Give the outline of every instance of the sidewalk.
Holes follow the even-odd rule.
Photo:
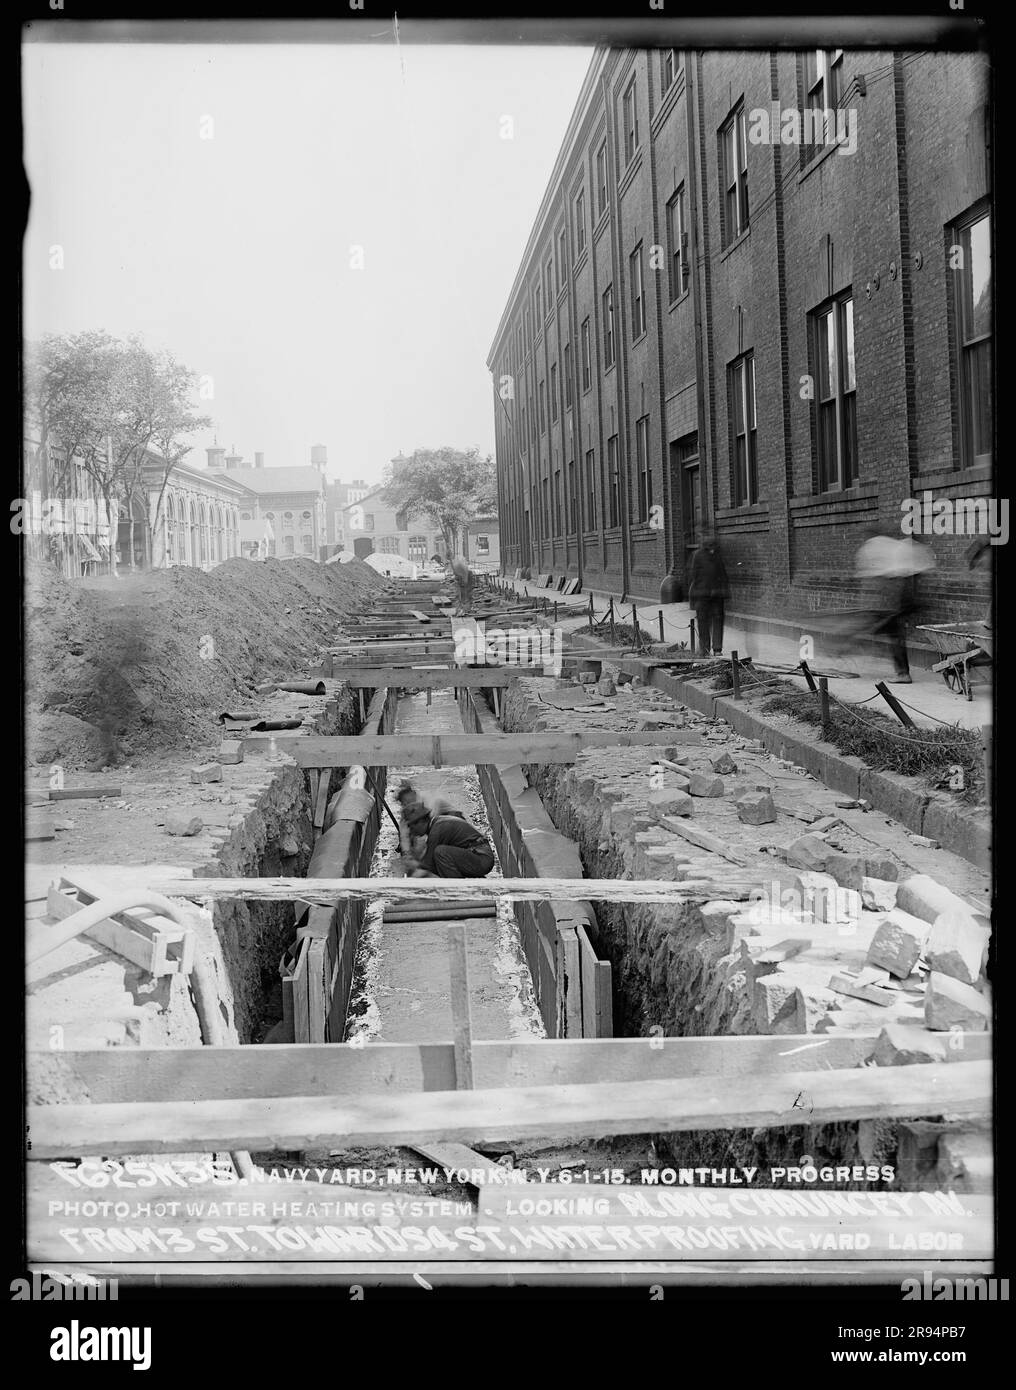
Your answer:
[[[941,676],[928,670],[912,669],[913,684],[888,687],[918,726],[932,728],[946,724],[974,730],[992,724],[991,686],[986,683],[975,687],[972,701],[949,690]],[[823,653],[820,635],[809,667],[816,672],[834,671],[853,674],[829,678],[829,694],[847,705],[869,705],[885,715],[892,712],[875,688],[875,681],[888,681],[894,673],[890,662],[873,656]],[[724,655],[736,651],[740,657],[751,657],[759,667],[767,663],[795,667],[801,659],[798,645],[791,640],[757,632],[749,633],[728,624],[724,632]],[[659,641],[659,616],[662,611],[664,639],[667,644],[690,643],[689,625],[695,614],[688,603],[663,604],[636,601],[640,625]],[[535,582],[506,580],[519,592],[547,597],[551,603],[573,604],[593,596],[596,619],[602,617],[611,594],[594,589],[566,598],[554,590],[540,588]],[[613,594],[618,621],[631,623],[631,600],[627,601],[623,612],[619,607],[619,595]],[[585,619],[572,618],[561,622],[563,631],[581,630],[588,625]],[[803,676],[779,672],[803,690],[809,688]]]

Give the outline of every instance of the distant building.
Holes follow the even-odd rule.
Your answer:
[[[273,554],[275,538],[271,523],[266,517],[256,520],[241,520],[239,524],[240,532],[241,553],[244,558],[255,560],[264,560]]]
[[[434,555],[444,557],[445,548],[442,537],[426,519],[418,517],[411,522],[404,513],[397,512],[387,500],[384,487],[376,486],[342,508],[347,543],[359,559],[374,553],[400,555],[412,564],[425,565]]]
[[[330,554],[342,551],[351,543],[345,532],[345,507],[363,498],[370,489],[367,483],[361,479],[354,479],[352,483],[344,483],[340,481],[326,483],[326,543]]]
[[[462,538],[463,553],[473,570],[481,572],[488,571],[495,573],[500,570],[500,543],[498,518],[494,515],[469,521]]]
[[[228,454],[218,445],[207,450],[208,460],[206,472],[226,477],[240,486],[245,491],[239,514],[240,521],[269,520],[274,534],[271,554],[278,557],[301,555],[318,560],[326,556],[326,505],[325,501],[327,452],[324,445],[312,446],[310,466],[264,467],[264,453],[255,453],[253,466],[236,453]]]

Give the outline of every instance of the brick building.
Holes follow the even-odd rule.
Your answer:
[[[268,520],[275,538],[267,542],[270,554],[279,557],[298,555],[322,561],[328,553],[326,527],[326,483],[327,451],[324,445],[312,445],[310,466],[265,467],[263,453],[255,452],[253,466],[235,452],[227,455],[223,447],[215,445],[207,450],[207,471],[226,478],[243,487],[243,497],[238,520],[246,522]]]
[[[704,520],[715,524],[725,546],[736,612],[789,616],[856,604],[851,564],[865,524],[900,522],[902,500],[929,490],[935,498],[986,497],[991,491],[992,353],[987,59],[978,54],[827,50],[800,52],[599,49],[593,57],[488,358],[493,382],[503,565],[580,576],[585,583],[653,598],[670,570],[683,582]],[[924,588],[937,620],[981,615],[988,596],[987,574],[966,568],[967,536],[931,536],[938,567]]]

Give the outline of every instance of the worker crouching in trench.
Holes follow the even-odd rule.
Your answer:
[[[404,813],[411,838],[426,835],[426,842],[421,855],[407,857],[407,868],[410,876],[461,878],[485,877],[494,866],[494,855],[485,837],[458,812],[451,809],[447,802],[439,798],[430,809],[421,804],[409,807]]]

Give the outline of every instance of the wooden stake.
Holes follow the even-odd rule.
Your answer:
[[[460,921],[449,928],[448,937],[450,960],[451,1002],[457,1090],[471,1090],[473,1086],[473,1066],[468,971],[465,929]]]
[[[917,727],[909,715],[883,681],[876,682],[876,689],[883,697],[890,708],[904,726],[911,728]]]
[[[817,688],[815,680],[806,660],[800,661],[800,668],[812,693],[817,693]]]
[[[740,681],[740,673],[738,659],[738,653],[732,650],[731,659],[731,670],[732,692],[733,697],[736,701],[741,699]]]
[[[823,732],[827,731],[830,725],[831,721],[828,686],[828,678],[823,676],[818,679],[822,726]]]

